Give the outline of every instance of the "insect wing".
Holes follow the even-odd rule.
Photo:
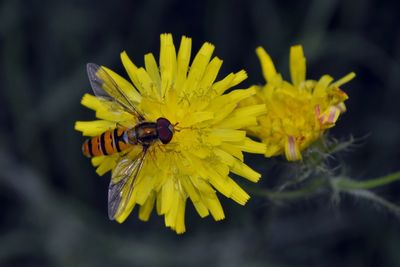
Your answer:
[[[119,161],[113,172],[109,187],[108,196],[108,214],[110,219],[113,220],[118,217],[126,210],[127,206],[132,194],[135,184],[137,178],[143,165],[145,157],[147,153],[147,149],[144,148],[142,153],[139,153],[136,158],[132,159],[126,157]]]
[[[127,111],[137,117],[139,121],[143,121],[144,117],[137,109],[121,88],[117,84],[104,68],[96,64],[92,63],[87,63],[87,72],[90,83],[94,93],[97,97],[109,98],[113,99],[117,102]]]

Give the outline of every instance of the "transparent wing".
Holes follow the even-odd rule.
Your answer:
[[[110,99],[113,99],[127,111],[137,117],[139,121],[143,121],[144,117],[137,109],[131,101],[104,68],[96,64],[92,63],[87,63],[87,72],[90,83],[94,93],[97,96]]]
[[[111,98],[109,97],[98,97],[103,104],[103,106],[107,108],[107,110],[111,113],[118,113],[122,114],[123,113],[127,113],[132,114],[129,112],[122,106],[117,102]]]
[[[138,176],[143,165],[147,152],[147,148],[143,147],[143,152],[138,154],[135,159],[131,159],[126,157],[119,161],[113,172],[111,180],[109,185],[108,196],[108,213],[110,220],[114,220],[115,218],[120,216],[125,210],[130,199],[134,188],[136,179]]]

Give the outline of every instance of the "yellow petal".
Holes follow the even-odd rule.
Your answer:
[[[214,220],[218,221],[224,219],[225,217],[225,215],[221,205],[218,199],[218,197],[214,194],[212,197],[208,196],[208,195],[203,197],[203,202],[207,207],[214,219]]]
[[[106,131],[115,129],[116,127],[116,123],[114,122],[102,120],[96,120],[94,121],[77,121],[75,124],[75,130],[81,131],[84,136],[97,136]]]
[[[104,175],[107,172],[111,170],[115,167],[116,164],[115,157],[106,157],[100,164],[98,168],[96,169],[96,173],[100,176]]]
[[[242,151],[240,147],[234,144],[225,143],[221,143],[223,144],[220,144],[219,148],[221,148],[221,149],[235,157],[241,161],[244,159]],[[263,146],[265,147],[264,143]]]
[[[204,112],[196,112],[188,114],[188,115],[179,126],[182,127],[189,127],[198,123],[213,119],[214,118],[214,114],[215,113],[206,111]]]
[[[160,176],[156,177],[159,179],[154,178],[153,176],[145,175],[151,171],[145,170],[146,166],[142,168],[141,173],[137,179],[134,191],[135,195],[135,202],[140,205],[144,205],[151,193],[153,188],[155,187],[155,183],[161,178]]]
[[[204,203],[203,201],[192,201],[195,208],[201,218],[204,218],[208,216],[209,214],[208,208],[207,207]]]
[[[248,166],[242,162],[238,160],[236,160],[234,165],[233,165],[231,170],[232,172],[245,178],[252,182],[258,182],[262,175],[252,169]]]
[[[137,76],[137,72],[138,68],[137,67],[130,59],[125,50],[120,55],[121,60],[126,71],[131,80],[138,90],[142,93],[142,89],[139,81]]]
[[[216,93],[217,95],[221,95],[226,90],[231,87],[231,85],[233,82],[235,78],[235,74],[233,73],[231,73],[228,75],[223,79],[213,84],[212,88]]]
[[[123,223],[132,212],[135,206],[134,202],[132,202],[133,204],[129,206],[125,209],[123,213],[122,213],[117,217],[114,219],[119,223]]]
[[[257,105],[253,105],[245,107],[237,108],[232,114],[232,116],[239,117],[257,117],[266,113],[267,112],[266,105],[264,104],[261,104]]]
[[[263,75],[266,81],[268,82],[272,82],[275,78],[277,74],[275,67],[271,58],[267,52],[261,47],[256,48],[256,52],[259,58],[262,68]]]
[[[166,91],[172,86],[175,79],[177,69],[176,54],[175,47],[173,43],[172,36],[171,34],[161,34],[160,39],[160,62],[161,84],[161,96],[164,96]]]
[[[151,78],[153,82],[158,86],[156,87],[160,89],[161,83],[160,71],[157,65],[157,63],[152,53],[149,53],[145,55],[145,67],[148,74]]]
[[[354,77],[355,79],[356,74],[353,72],[352,72],[348,74],[337,81],[331,84],[332,87],[339,87],[346,83],[347,83],[353,79]]]
[[[235,145],[238,147],[243,151],[246,152],[260,154],[264,154],[266,151],[266,145],[262,143],[254,141],[249,138],[246,138],[244,142],[244,143]]]
[[[302,159],[302,158],[298,145],[295,140],[295,138],[291,136],[288,136],[285,143],[285,155],[287,160],[290,161],[297,161]]]
[[[138,103],[140,102],[142,98],[138,91],[137,91],[133,85],[121,76],[106,67],[102,66],[107,72],[127,97],[134,103]]]
[[[233,87],[237,85],[246,79],[247,79],[248,76],[245,70],[241,70],[235,73],[234,74],[234,78],[230,85],[230,87]]]
[[[341,102],[335,106],[340,110],[341,114],[342,113],[346,112],[347,109],[345,104],[343,103],[345,102]]]
[[[241,205],[245,205],[250,198],[250,196],[236,183],[231,179],[230,180],[230,185],[232,188],[232,192],[230,197],[236,202]]]
[[[149,96],[155,98],[160,97],[162,96],[158,86],[157,85],[152,79],[149,75],[144,68],[140,68],[135,71],[137,78],[138,82],[140,83],[141,93],[144,96]]]
[[[327,89],[329,85],[332,81],[333,79],[331,76],[327,75],[323,75],[320,79],[315,86],[314,93],[315,96],[320,97],[326,97],[327,93]]]
[[[186,203],[186,199],[181,198],[179,202],[176,218],[175,226],[175,230],[177,234],[182,234],[186,231],[185,222],[185,217]]]
[[[162,197],[161,210],[161,214],[165,214],[169,212],[173,205],[174,199],[176,195],[174,188],[174,182],[172,179],[168,179],[165,183],[162,188]]]
[[[209,92],[213,83],[215,80],[222,65],[222,60],[216,57],[214,57],[209,64],[208,64],[203,77],[199,85],[199,86],[198,90],[206,92]]]
[[[213,44],[208,43],[204,43],[203,45],[195,57],[190,68],[187,79],[184,85],[183,86],[184,90],[190,93],[191,94],[195,92],[198,87],[199,83],[203,77],[204,73],[212,55],[214,48]]]
[[[148,221],[151,213],[154,207],[156,197],[155,199],[155,195],[156,196],[155,192],[152,192],[149,196],[144,204],[140,207],[139,214],[139,219],[143,221]]]
[[[91,158],[91,162],[93,166],[97,167],[98,166],[105,160],[106,156],[98,156]]]
[[[183,177],[183,179],[181,179],[181,182],[182,186],[187,193],[192,202],[198,202],[200,198],[200,196],[197,190],[193,185],[191,181],[188,177]]]
[[[257,125],[257,121],[255,117],[236,117],[230,116],[230,117],[215,125],[215,127],[233,129],[241,129]]]
[[[334,125],[338,118],[341,112],[339,108],[335,106],[330,106],[327,110],[322,113],[320,117],[320,121],[322,125],[330,127]]]
[[[301,45],[295,45],[297,46],[292,46],[290,50],[290,69],[291,77],[292,81],[295,86],[299,86],[300,84],[301,83],[305,81],[306,73],[306,60],[304,56],[303,50]]]
[[[83,98],[82,96],[81,104],[86,107],[91,108],[89,109],[95,110],[103,108],[107,108],[107,105],[103,104],[105,103],[105,101],[101,101],[101,99],[93,95],[89,94],[84,94]]]
[[[177,65],[176,87],[177,91],[181,90],[181,89],[183,85],[186,80],[188,68],[190,60],[191,52],[191,38],[190,38],[183,36],[181,40],[180,47],[178,52]]]
[[[178,213],[179,206],[181,203],[179,194],[176,192],[174,192],[171,196],[171,203],[174,205],[170,205],[170,209],[165,213],[165,225],[168,227],[172,227],[170,228],[175,229],[177,215]]]
[[[229,142],[240,142],[244,140],[246,135],[246,131],[227,129],[213,129],[211,133],[210,134],[217,137],[222,141]]]

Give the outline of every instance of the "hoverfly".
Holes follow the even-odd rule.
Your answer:
[[[133,158],[128,158],[126,154],[120,159],[113,171],[108,191],[108,216],[112,220],[120,216],[126,208],[134,188],[136,179],[138,176],[145,160],[149,147],[159,141],[163,144],[168,144],[172,139],[174,132],[174,127],[168,119],[160,117],[155,122],[147,121],[144,116],[135,106],[104,68],[92,63],[87,63],[87,72],[90,83],[94,93],[98,97],[115,103],[117,107],[131,114],[138,122],[133,128],[124,128],[118,127],[113,130],[105,131],[101,135],[90,138],[84,141],[82,148],[83,154],[87,157],[92,157],[117,153],[126,151],[133,146],[141,146],[142,150]]]

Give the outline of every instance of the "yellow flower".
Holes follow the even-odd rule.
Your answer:
[[[255,88],[237,90],[224,94],[226,90],[238,84],[248,77],[244,70],[230,74],[220,81],[215,81],[223,61],[216,57],[212,58],[214,47],[211,43],[204,43],[189,68],[191,53],[191,38],[182,37],[177,55],[171,34],[161,34],[161,40],[159,66],[151,53],[144,56],[145,68],[139,68],[133,63],[125,52],[121,52],[121,60],[132,82],[131,83],[107,68],[103,67],[147,121],[153,122],[162,117],[168,119],[175,128],[172,139],[167,145],[159,142],[149,147],[142,167],[135,181],[135,185],[125,208],[115,219],[122,223],[132,211],[135,205],[139,205],[139,218],[144,221],[148,220],[154,206],[158,214],[165,216],[165,225],[180,233],[185,232],[184,214],[187,200],[189,197],[201,218],[211,214],[215,220],[224,219],[225,215],[217,196],[216,191],[242,205],[248,201],[249,196],[230,176],[231,172],[254,182],[259,181],[260,175],[243,162],[243,152],[264,154],[266,149],[264,144],[250,140],[243,128],[257,125],[256,117],[265,113],[265,105],[261,104],[239,107],[237,103],[257,93]],[[115,107],[115,103],[87,94],[82,99],[83,105],[96,111],[96,115],[99,120],[87,122],[76,121],[75,129],[87,136],[97,136],[107,131],[120,127],[133,128],[138,122],[128,113]],[[142,151],[142,146],[136,145],[125,151],[106,156],[100,156],[92,158],[93,165],[97,166],[97,172],[100,176],[109,171],[115,172],[116,165],[124,157],[130,159]]]
[[[259,125],[248,127],[249,133],[261,139],[267,146],[265,156],[268,157],[284,154],[288,161],[296,161],[302,159],[301,152],[313,142],[322,136],[326,129],[334,126],[340,114],[345,112],[346,108],[344,102],[348,97],[339,87],[348,82],[355,77],[355,73],[350,73],[337,81],[333,83],[333,78],[328,75],[323,75],[318,81],[314,80],[306,80],[306,62],[301,45],[291,46],[290,55],[290,65],[291,83],[283,80],[281,76],[276,70],[270,57],[263,48],[258,47],[256,51],[262,66],[263,75],[267,83],[263,86],[258,86],[256,95],[248,99],[241,102],[242,106],[265,103],[267,107],[267,113],[258,117]]]

